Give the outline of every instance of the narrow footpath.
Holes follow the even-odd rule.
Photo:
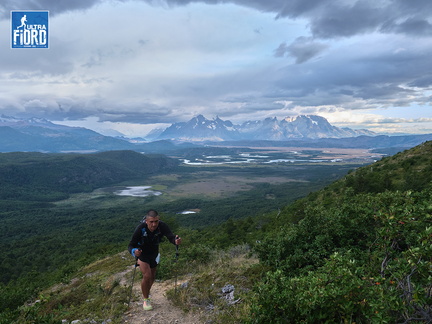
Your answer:
[[[174,306],[166,297],[166,291],[175,287],[173,281],[155,282],[151,290],[151,297],[153,310],[149,311],[144,311],[142,307],[142,296],[140,286],[141,277],[138,273],[135,281],[129,311],[124,314],[124,323],[133,324],[151,323],[152,324],[202,324],[206,322],[201,321],[198,315],[183,312],[182,310]]]

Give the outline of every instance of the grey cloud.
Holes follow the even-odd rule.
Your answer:
[[[275,48],[274,55],[276,57],[284,57],[285,55],[288,51],[288,47],[286,43],[284,41],[283,44],[282,42],[276,50]]]
[[[403,88],[394,84],[390,85],[380,84],[376,85],[372,84],[367,87],[362,87],[357,90],[354,96],[365,100],[369,99],[373,99],[378,102],[383,99],[385,100],[396,99],[405,96],[405,97],[415,95],[415,91]]]
[[[346,107],[360,100],[375,101],[377,105],[408,105],[412,102],[428,101],[419,91],[432,85],[432,67],[427,46],[410,47],[415,43],[400,43],[404,50],[397,54],[393,53],[394,49],[381,49],[382,44],[377,44],[377,51],[362,55],[353,55],[357,50],[352,48],[340,53],[330,53],[319,60],[311,60],[327,50],[327,45],[318,40],[374,32],[414,35],[419,37],[432,35],[431,28],[432,0],[361,0],[357,1],[349,0],[229,0],[140,0],[155,5],[181,6],[194,2],[213,4],[232,3],[275,14],[275,18],[306,18],[309,22],[309,27],[313,37],[301,37],[290,43],[282,43],[274,52],[275,57],[293,57],[297,63],[278,69],[283,60],[275,60],[280,64],[271,71],[249,71],[234,72],[208,77],[184,79],[173,83],[166,81],[157,91],[160,98],[171,98],[163,102],[175,109],[148,103],[138,104],[127,102],[123,108],[121,100],[98,99],[93,100],[62,98],[53,99],[48,103],[49,98],[24,98],[28,116],[43,116],[53,120],[86,118],[89,114],[100,117],[102,121],[134,122],[151,123],[165,122],[168,115],[173,121],[180,119],[191,112],[184,107],[207,106],[215,113],[221,112],[225,115],[245,114],[252,113],[256,110],[269,111],[278,107],[277,101],[292,101],[284,107],[289,109],[299,106],[339,105]],[[72,82],[72,76],[64,79],[61,75],[73,71],[74,67],[71,58],[75,52],[72,45],[59,44],[47,51],[15,51],[13,57],[7,55],[0,61],[0,70],[15,80],[36,79],[44,74],[60,75],[57,81]],[[0,9],[8,14],[10,9],[49,9],[53,15],[72,10],[84,10],[106,0],[3,0]],[[105,48],[88,54],[80,66],[95,67],[113,56],[127,60],[129,53],[117,48]],[[144,38],[135,41],[134,46],[148,45],[148,40]],[[109,82],[109,80],[80,80],[75,82]],[[136,91],[129,88],[125,96]],[[232,108],[239,102],[238,110]],[[228,104],[218,108],[219,103]]]
[[[84,67],[89,68],[97,66],[103,65],[106,60],[114,58],[122,59],[126,59],[130,56],[134,54],[135,50],[127,46],[123,46],[115,45],[116,46],[109,47],[99,48],[93,52],[86,62],[81,65]]]
[[[426,88],[432,83],[432,68],[428,52],[414,49],[397,54],[392,54],[360,57],[356,55],[349,57],[344,57],[344,51],[336,56],[328,56],[317,62],[307,62],[305,68],[301,65],[291,65],[278,72],[277,88],[271,93],[275,100],[283,100],[292,101],[294,105],[342,105],[357,99],[376,102],[376,106],[399,105],[425,101],[422,86]],[[419,88],[409,88],[415,86]]]
[[[144,123],[142,124],[151,123],[166,123],[167,115],[173,114],[172,109],[164,107],[160,107],[155,105],[146,105],[142,111],[135,112],[137,111],[121,112],[117,113],[101,111],[100,110],[99,114],[95,114],[101,122],[107,121],[114,122],[137,123]],[[182,117],[177,120],[182,120]],[[175,120],[175,118],[172,119]]]
[[[3,17],[9,17],[9,11],[14,10],[49,10],[50,15],[55,15],[66,11],[81,10],[87,9],[105,0],[72,0],[74,1],[66,0],[22,0],[18,1],[14,0],[3,0],[0,6],[0,11]]]
[[[37,98],[26,97],[28,98],[22,98],[23,103],[22,105],[26,110],[15,111],[14,116],[25,118],[32,117],[39,117],[51,120],[61,120],[65,118],[74,119],[79,119],[86,118],[89,114],[89,110],[85,103],[78,99],[70,98],[53,98],[50,96],[40,96]]]
[[[269,0],[265,1],[261,0],[166,0],[162,1],[171,5],[182,5],[195,2],[201,2],[209,4],[228,3],[232,3],[243,6],[251,7],[264,12],[273,12],[276,14],[276,18],[289,17],[294,18],[313,11],[318,7],[324,7],[335,1],[332,0],[289,0],[291,1],[283,0]]]
[[[432,0],[378,0],[374,1],[364,0],[344,0],[340,1],[324,0],[224,0],[140,0],[153,5],[181,6],[193,3],[204,3],[211,4],[232,3],[243,6],[254,8],[261,11],[274,13],[276,18],[307,18],[310,22],[310,28],[313,36],[323,38],[345,37],[377,30],[389,33],[401,33],[423,35],[431,35],[431,25],[428,21],[432,16]],[[18,2],[14,0],[5,0],[0,6],[4,17],[8,17],[10,10],[18,9],[49,9],[52,15],[67,11],[88,9],[97,4],[107,0],[22,0]],[[128,0],[114,0],[122,3]]]
[[[403,0],[392,0],[389,4],[388,8],[394,7],[398,11],[412,16],[413,15],[424,17],[430,17],[432,10],[432,2],[429,0],[413,0],[409,1]]]
[[[383,24],[381,31],[384,32],[388,32],[401,33],[416,36],[432,36],[432,24],[425,19],[409,18],[401,23],[395,23],[394,21]]]
[[[416,79],[408,84],[411,87],[417,87],[424,88],[431,87],[432,85],[432,74],[430,74],[424,77],[420,77]]]
[[[282,57],[286,55],[284,54],[290,55],[296,58],[296,63],[299,64],[303,63],[320,54],[324,50],[329,46],[321,43],[314,42],[311,38],[302,37],[298,37],[293,43],[288,46],[286,43],[282,43],[275,51],[275,57]]]
[[[51,37],[51,42],[55,42],[57,46],[51,46],[50,50],[42,49],[26,50],[22,51],[18,50],[14,51],[12,55],[3,55],[0,61],[0,69],[1,73],[13,73],[20,72],[23,77],[23,75],[32,76],[37,76],[41,77],[43,74],[50,75],[60,75],[68,73],[72,71],[74,67],[70,54],[75,52],[70,45],[61,42]],[[65,55],[66,52],[69,55]]]
[[[374,1],[364,0],[353,1],[349,0],[338,1],[328,0],[270,0],[264,1],[258,0],[164,0],[158,2],[170,5],[185,5],[190,3],[199,2],[210,4],[231,3],[254,8],[264,12],[274,12],[276,18],[307,18],[310,22],[310,28],[313,36],[323,38],[345,37],[379,30],[383,32],[412,34],[417,33],[429,35],[431,25],[427,22],[432,16],[432,1],[426,0],[414,0],[410,1],[402,0],[378,0]],[[154,3],[150,0],[142,0],[147,2]]]
[[[351,36],[359,33],[370,32],[377,28],[383,20],[382,12],[376,8],[368,5],[364,2],[357,2],[354,6],[344,5],[346,6],[337,5],[337,3],[323,7],[316,13],[310,16],[312,33],[315,37],[328,38],[343,36],[344,37]]]
[[[12,105],[0,102],[0,113],[14,116],[22,118],[37,117],[45,118],[51,120],[77,120],[84,119],[90,116],[98,117],[101,122],[107,121],[114,122],[139,123],[165,123],[167,116],[172,116],[172,120],[182,120],[184,113],[176,113],[172,108],[161,106],[151,103],[142,103],[136,106],[131,107],[124,105],[120,102],[113,102],[108,98],[95,97],[91,99],[76,97],[55,97],[48,95],[41,95],[37,97],[26,96],[20,97],[20,109]]]

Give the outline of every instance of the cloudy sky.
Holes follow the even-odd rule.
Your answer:
[[[236,123],[272,117],[284,118],[304,114],[314,114],[326,117],[334,126],[369,129],[381,133],[432,133],[432,0],[149,0],[2,0],[0,7],[0,114],[17,117],[42,117],[69,125],[86,127],[108,134],[109,128],[130,136],[142,136],[155,127],[165,127],[175,122],[186,121],[200,113],[210,119],[218,116]],[[49,49],[11,49],[11,10],[49,10]]]

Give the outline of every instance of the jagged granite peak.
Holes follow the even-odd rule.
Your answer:
[[[285,131],[285,138],[316,138],[339,137],[344,137],[341,133],[337,127],[333,126],[324,118],[319,116],[313,115],[302,115],[294,117],[288,117],[284,119],[280,122],[281,126]]]
[[[168,139],[186,141],[201,141],[248,140],[274,140],[303,139],[334,138],[353,137],[363,135],[373,136],[376,133],[366,130],[355,130],[348,128],[340,128],[332,125],[323,117],[315,115],[301,115],[293,117],[287,117],[279,121],[276,117],[268,117],[261,121],[247,121],[240,125],[235,125],[229,120],[225,121],[217,117],[211,120],[207,119],[202,115],[198,115],[187,122],[182,122],[173,124],[160,134],[158,139]]]
[[[206,119],[203,115],[199,115],[186,122],[181,122],[173,124],[166,129],[159,135],[158,139],[169,139],[185,141],[200,141],[209,140],[214,141],[233,140],[238,139],[237,133],[238,132],[231,121],[224,121],[217,117],[212,120]]]

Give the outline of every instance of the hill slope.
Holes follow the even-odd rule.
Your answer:
[[[428,323],[432,321],[432,283],[430,276],[432,265],[432,206],[429,201],[432,194],[431,178],[432,142],[426,142],[419,146],[365,167],[360,168],[325,189],[312,194],[285,208],[280,214],[273,218],[262,243],[255,246],[261,261],[272,269],[267,274],[265,283],[259,285],[260,294],[256,303],[263,306],[253,309],[257,314],[256,323],[272,320],[283,323],[284,318],[294,322],[318,322],[324,319],[333,322],[353,321],[358,322],[417,322]]]
[[[80,192],[87,192],[97,188],[131,179],[147,176],[163,170],[167,170],[177,167],[178,161],[162,155],[145,155],[132,151],[110,151],[91,154],[57,154],[35,153],[0,153],[0,196],[5,200],[21,200],[52,201],[67,198],[69,193]]]
[[[130,149],[134,146],[126,141],[103,135],[88,129],[80,127],[71,127],[55,124],[47,120],[34,118],[30,119],[20,119],[2,115],[0,118],[0,152],[31,151],[54,152],[83,151],[87,150],[94,151]]]

